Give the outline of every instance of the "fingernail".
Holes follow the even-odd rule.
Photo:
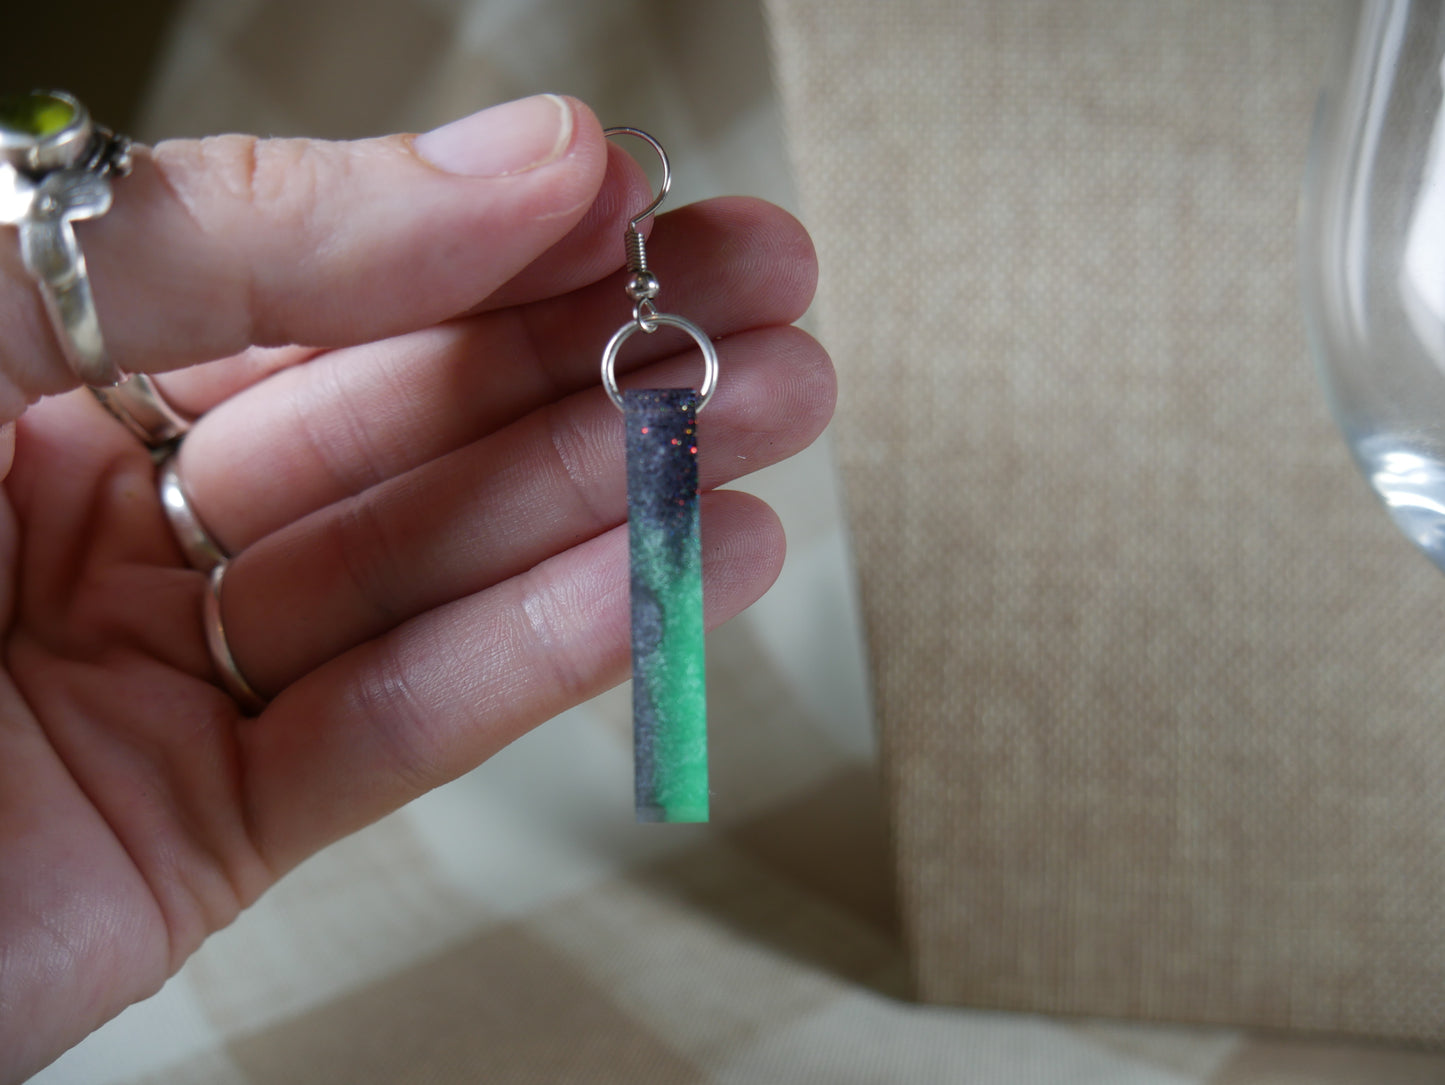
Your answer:
[[[495,177],[524,172],[555,160],[566,150],[571,141],[573,122],[571,106],[563,99],[553,94],[544,94],[494,106],[452,122],[416,137],[414,147],[419,156],[441,170],[466,176]]]

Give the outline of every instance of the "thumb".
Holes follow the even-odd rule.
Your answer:
[[[489,108],[423,135],[389,137],[345,143],[232,136],[166,142],[136,154],[132,174],[114,181],[114,203],[108,215],[75,224],[87,261],[108,354],[126,372],[156,372],[233,354],[254,345],[330,346],[372,340],[437,322],[470,309],[572,229],[596,197],[606,169],[606,144],[591,111],[575,100],[545,94]],[[36,287],[24,270],[14,240],[0,239],[0,417],[13,417],[34,398],[75,387]]]

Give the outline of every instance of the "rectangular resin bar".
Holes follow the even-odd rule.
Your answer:
[[[631,623],[636,814],[639,821],[700,822],[709,819],[709,801],[704,642],[696,429],[697,392],[687,389],[624,391],[631,579]]]

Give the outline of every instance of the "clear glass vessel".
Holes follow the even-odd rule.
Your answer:
[[[1364,0],[1356,10],[1352,42],[1320,98],[1305,184],[1301,229],[1301,263],[1305,313],[1313,350],[1334,415],[1360,467],[1400,528],[1445,571],[1445,113],[1442,109],[1445,51],[1445,3],[1440,0]]]

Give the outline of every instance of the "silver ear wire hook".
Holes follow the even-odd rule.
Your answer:
[[[662,168],[662,177],[658,192],[650,204],[629,221],[629,230],[636,232],[640,223],[659,208],[670,190],[671,182],[670,161],[664,149],[656,139],[646,132],[636,128],[625,126],[614,126],[604,130],[604,137],[611,138],[622,135],[629,135],[642,140],[649,144],[659,157]]]
[[[715,347],[705,333],[693,323],[679,316],[659,313],[653,301],[660,289],[659,281],[648,265],[644,238],[637,226],[657,210],[671,189],[671,171],[668,156],[659,142],[645,131],[626,126],[604,128],[604,137],[629,135],[647,142],[659,157],[662,167],[661,183],[654,199],[630,220],[624,236],[627,266],[631,274],[624,289],[634,303],[631,322],[619,329],[604,349],[602,371],[603,386],[619,409],[625,409],[621,392],[616,381],[615,366],[618,353],[625,340],[638,330],[650,334],[663,326],[675,328],[691,335],[704,357],[704,379],[698,391],[697,412],[701,411],[711,397],[717,384],[718,362]]]
[[[604,129],[604,136],[610,138],[628,134],[649,144],[657,154],[662,166],[662,178],[656,196],[645,208],[630,219],[625,235],[625,243],[627,266],[631,274],[625,290],[634,303],[633,319],[644,332],[651,333],[656,329],[656,308],[653,301],[660,289],[660,283],[648,264],[644,238],[638,225],[658,209],[668,194],[671,184],[671,172],[669,159],[661,144],[651,135],[639,129],[625,126],[617,126]]]

